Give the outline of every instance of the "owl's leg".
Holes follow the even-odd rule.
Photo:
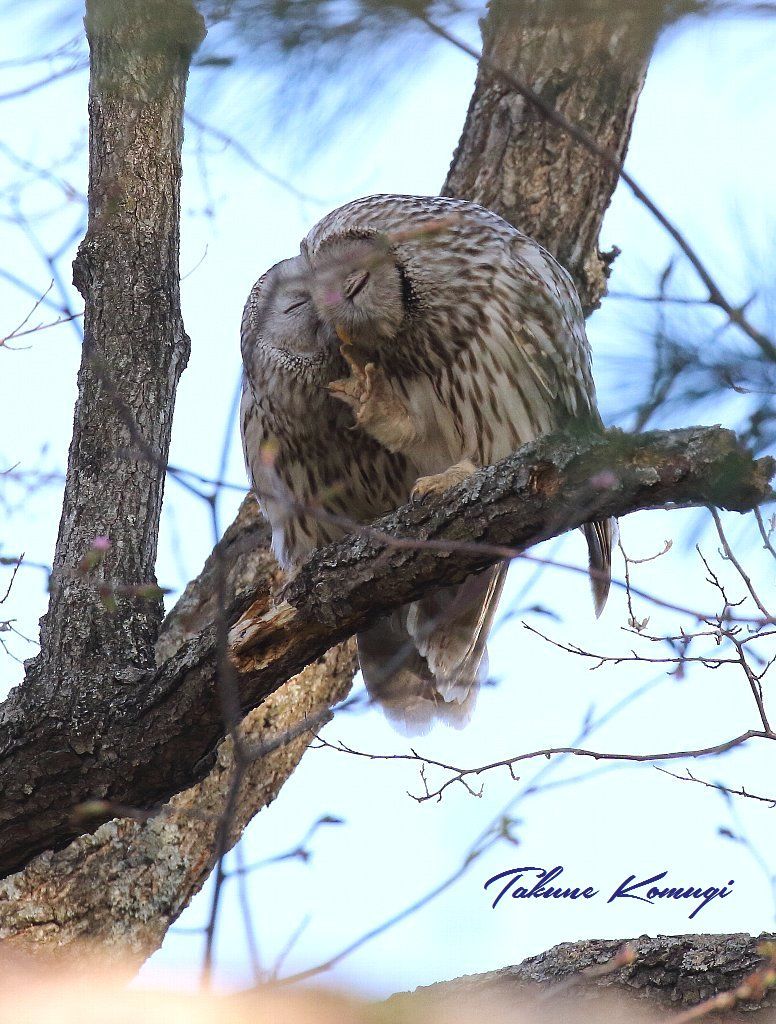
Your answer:
[[[462,482],[477,471],[477,467],[468,459],[463,459],[442,473],[421,477],[414,484],[411,495],[414,500],[419,500],[428,495],[439,495]]]
[[[404,451],[417,439],[417,432],[412,419],[403,403],[395,393],[382,369],[373,363],[368,363],[363,367],[353,358],[347,345],[343,345],[341,351],[351,370],[351,377],[331,382],[327,388],[333,396],[349,405],[355,414],[356,425],[364,430],[392,453]]]

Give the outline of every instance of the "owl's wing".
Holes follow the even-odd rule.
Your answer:
[[[600,429],[602,425],[596,402],[591,362],[591,352],[584,325],[584,317],[576,290],[568,274],[545,250],[519,235],[512,244],[512,258],[516,261],[517,279],[526,277],[537,286],[528,290],[518,304],[521,314],[519,321],[512,326],[513,344],[524,357],[526,368],[548,400],[553,411],[550,429],[562,427],[567,420],[586,421],[591,428]],[[596,615],[600,615],[607,598],[611,581],[611,557],[616,521],[606,518],[585,524],[583,530],[588,546],[590,577]]]
[[[589,419],[593,425],[600,426],[591,363],[591,351],[585,328],[584,317],[575,287],[569,275],[545,249],[524,236],[516,235],[510,247],[508,272],[509,278],[510,305],[514,312],[506,326],[508,347],[522,355],[525,371],[532,376],[544,397],[551,403],[554,419],[553,428],[557,428],[570,418]]]

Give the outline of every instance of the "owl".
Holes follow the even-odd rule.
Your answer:
[[[313,549],[413,498],[442,493],[482,466],[500,461],[522,444],[574,421],[601,429],[582,310],[571,278],[547,251],[497,215],[476,204],[450,198],[378,195],[352,201],[324,217],[301,242],[300,254],[271,268],[253,287],[243,314],[241,341],[244,370],[241,424],[246,463],[255,493],[272,526],[274,551],[283,566],[291,570]],[[487,673],[486,642],[505,579],[505,562],[453,586],[439,589],[383,618],[356,638],[366,688],[401,731],[417,734],[437,718],[459,727],[469,720],[479,685]],[[600,613],[609,589],[613,523],[604,519],[585,527],[596,613]]]

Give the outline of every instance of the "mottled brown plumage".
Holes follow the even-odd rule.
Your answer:
[[[259,499],[273,526],[275,549],[283,564],[290,567],[311,549],[338,535],[337,516],[365,522],[416,495],[443,491],[480,466],[501,460],[520,445],[573,420],[600,427],[583,316],[571,279],[546,251],[495,214],[476,205],[451,199],[384,195],[354,201],[324,217],[303,240],[300,255],[273,268],[254,287],[243,318],[242,346],[246,377],[241,418],[246,459]],[[461,725],[467,719],[486,666],[485,643],[504,581],[504,565],[401,609],[358,638],[366,686],[398,723],[415,730],[435,715]],[[597,612],[606,600],[612,525],[607,521],[586,527]],[[297,507],[318,505],[318,515]]]

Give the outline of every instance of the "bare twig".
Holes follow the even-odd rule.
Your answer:
[[[273,184],[279,187],[300,201],[307,202],[320,206],[325,205],[326,201],[303,191],[299,189],[282,176],[276,173],[257,160],[245,146],[235,138],[222,130],[206,122],[190,112],[186,112],[185,119],[202,133],[208,135],[222,143],[226,149],[230,149],[251,168]]]
[[[0,102],[16,99],[46,87],[56,81],[84,70],[88,68],[88,62],[85,58],[76,60],[68,67],[52,72],[42,79],[37,80],[27,85],[0,95]]]
[[[466,778],[505,768],[514,780],[519,781],[513,770],[516,764],[542,757],[549,759],[561,755],[591,758],[598,761],[610,761],[644,763],[706,757],[721,754],[740,746],[755,738],[761,739],[776,740],[776,734],[762,730],[748,730],[744,733],[714,745],[699,748],[655,753],[628,753],[597,751],[586,748],[563,746],[542,748],[471,768],[460,768],[419,754],[414,750],[405,754],[378,754],[357,750],[342,743],[333,744],[319,739],[320,745],[348,754],[373,760],[411,762],[444,770],[452,775],[435,789],[425,786],[425,792],[419,795],[407,794],[419,803],[432,799],[439,801],[447,788],[456,783],[463,784],[472,795],[480,796],[481,792],[473,791],[466,783]]]
[[[764,542],[764,546],[773,556],[776,560],[776,549],[773,545],[770,538],[773,532],[773,527],[769,530],[767,530],[761,513],[759,509],[755,509],[754,512],[758,527]]]
[[[714,656],[689,656],[685,654],[668,657],[653,657],[639,654],[633,649],[627,654],[607,655],[590,652],[575,644],[558,641],[548,636],[527,622],[522,622],[523,627],[560,650],[598,662],[590,668],[592,672],[607,663],[615,665],[630,662],[652,664],[682,664],[688,662],[697,662],[708,668],[717,668],[724,664],[737,664],[739,659]]]
[[[83,316],[83,312],[77,312],[75,313],[65,314],[52,321],[29,328],[25,330],[16,329],[4,338],[0,338],[0,346],[4,346],[9,341],[44,331]]]
[[[719,514],[715,508],[711,507],[710,512],[714,521],[726,558],[734,565],[755,603],[766,618],[772,621],[773,617],[762,602],[754,588],[751,579],[745,571],[733,552],[726,537]]]
[[[746,790],[743,785],[737,789],[702,779],[694,775],[689,769],[685,769],[685,775],[672,772],[655,764],[655,769],[680,781],[695,783],[730,796],[738,796],[767,804],[771,809],[776,808],[776,797],[769,797],[756,794]]]

